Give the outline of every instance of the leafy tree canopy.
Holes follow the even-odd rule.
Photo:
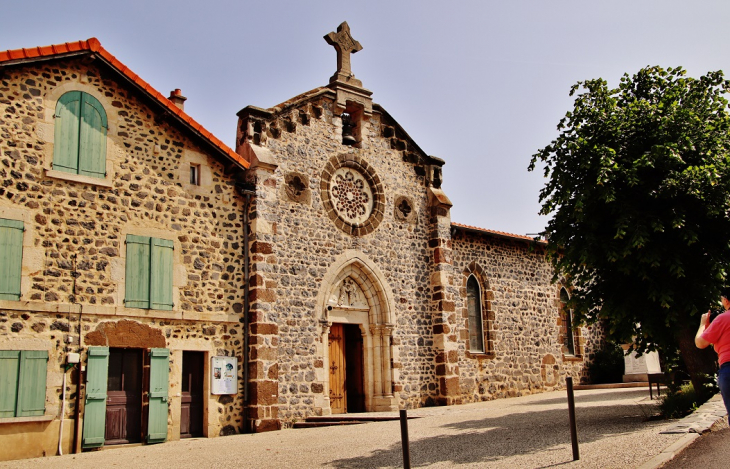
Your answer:
[[[570,94],[576,96],[573,110],[558,123],[559,137],[531,157],[530,172],[542,161],[548,181],[540,194],[541,214],[553,215],[545,231],[557,279],[565,279],[573,288],[569,304],[577,322],[590,323],[602,318],[608,324],[608,339],[619,344],[633,341],[639,351],[676,344],[681,330],[694,337],[700,314],[719,301],[719,289],[726,280],[730,256],[730,123],[726,97],[730,84],[719,70],[696,79],[688,77],[682,68],[648,67],[631,76],[623,75],[619,87],[611,90],[603,79],[587,80],[573,85]]]

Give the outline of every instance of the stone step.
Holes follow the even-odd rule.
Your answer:
[[[345,425],[355,425],[367,423],[368,422],[356,420],[348,420],[344,421],[338,420],[332,420],[330,421],[310,421],[296,422],[292,424],[292,428],[296,429],[299,428],[312,428],[332,426]]]

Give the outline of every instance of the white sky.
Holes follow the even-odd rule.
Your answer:
[[[234,0],[230,1],[142,0],[107,1],[1,0],[0,50],[55,44],[97,37],[105,48],[164,95],[179,87],[187,98],[186,112],[233,148],[237,112],[247,105],[268,108],[310,89],[327,84],[336,67],[335,51],[322,38],[345,20],[364,49],[351,57],[353,72],[373,94],[373,99],[397,120],[426,153],[445,159],[444,189],[453,202],[452,221],[519,234],[542,231],[548,219],[537,215],[539,192],[544,183],[541,171],[526,172],[531,156],[557,136],[557,121],[573,106],[568,89],[579,80],[602,77],[615,87],[621,75],[648,65],[683,66],[694,77],[711,70],[730,69],[730,2],[723,0],[605,0],[601,1],[383,0]]]

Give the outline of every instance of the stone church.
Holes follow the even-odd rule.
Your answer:
[[[561,308],[570,288],[553,282],[543,243],[530,238],[451,222],[451,202],[442,188],[444,161],[423,151],[352,73],[350,55],[362,49],[345,23],[324,38],[336,50],[337,68],[329,83],[267,109],[247,105],[238,113],[236,142],[229,148],[186,113],[180,89],[163,96],[94,40],[0,52],[0,443],[3,460],[88,450],[103,446],[283,429],[310,416],[366,412],[395,412],[400,408],[458,404],[560,389],[569,375],[579,380],[593,351],[602,344],[600,328],[573,328],[570,312]]]

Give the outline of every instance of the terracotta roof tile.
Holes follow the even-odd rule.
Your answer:
[[[535,242],[535,238],[528,236],[524,235],[520,235],[499,231],[486,229],[468,225],[454,222],[452,222],[451,225],[457,228],[461,228],[473,231],[482,232],[486,234],[496,235],[500,237],[517,239]],[[547,242],[543,239],[537,240],[537,242],[545,244],[543,243]]]
[[[20,61],[44,57],[48,57],[86,51],[95,52],[105,60],[111,66],[143,90],[181,120],[188,126],[217,148],[231,160],[245,168],[249,167],[250,163],[207,130],[149,84],[133,72],[113,55],[104,49],[96,38],[91,38],[87,40],[40,47],[0,51],[0,63],[14,61]]]

